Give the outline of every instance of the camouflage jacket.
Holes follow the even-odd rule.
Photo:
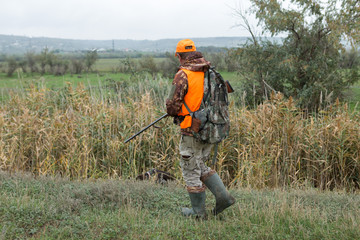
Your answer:
[[[188,91],[188,80],[186,74],[181,68],[196,72],[199,71],[206,72],[210,66],[210,62],[206,61],[200,52],[190,52],[186,57],[186,58],[182,60],[181,65],[178,71],[175,76],[172,84],[172,88],[166,103],[167,112],[169,115],[174,117],[174,123],[179,126],[184,117],[178,115],[184,102],[184,98]],[[181,129],[181,133],[184,135],[192,135],[191,131],[188,127],[187,129]]]

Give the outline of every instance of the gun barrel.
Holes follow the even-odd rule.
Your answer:
[[[168,116],[167,112],[166,114],[165,114],[159,118],[157,119],[147,126],[140,131],[135,134],[126,140],[124,143],[126,143],[133,139],[137,136],[141,134],[141,133],[145,131],[159,121],[164,118]]]

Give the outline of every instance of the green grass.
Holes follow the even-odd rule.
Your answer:
[[[124,61],[127,59],[125,58],[112,58],[108,59],[98,59],[96,62],[94,67],[92,68],[100,72],[113,72],[121,65],[122,61]],[[167,58],[154,58],[154,60],[157,64],[161,64]],[[142,59],[140,58],[134,58],[131,60],[135,60],[133,61],[137,62]]]
[[[26,86],[30,83],[42,84],[48,88],[59,88],[65,86],[67,82],[69,82],[76,86],[77,84],[82,83],[86,85],[97,85],[109,79],[127,81],[130,79],[130,74],[116,73],[118,74],[108,73],[104,73],[100,74],[94,73],[75,75],[67,74],[63,76],[46,75],[42,76],[38,74],[31,75],[29,74],[23,74],[15,75],[12,77],[7,77],[5,73],[0,73],[0,89],[4,89],[19,88]]]
[[[189,206],[188,196],[183,186],[173,183],[163,186],[148,182],[137,182],[130,180],[106,180],[70,181],[59,177],[55,178],[35,178],[29,175],[12,174],[0,172],[0,239],[360,239],[360,195],[338,192],[319,192],[313,189],[305,190],[262,190],[236,189],[230,190],[237,200],[236,204],[216,218],[211,215],[207,221],[199,221],[180,216],[179,207],[184,206]],[[207,209],[210,210],[214,204],[214,198],[207,190]]]
[[[102,72],[108,72],[112,71],[117,68],[120,64],[123,59],[113,58],[111,59],[98,59],[95,64],[94,69],[95,69]]]
[[[131,80],[130,74],[118,73],[92,73],[77,75],[67,74],[63,76],[56,76],[47,74],[42,76],[39,74],[24,74],[20,73],[11,77],[7,77],[5,73],[0,73],[0,100],[4,100],[8,99],[10,92],[21,93],[32,85],[43,87],[43,86],[48,89],[55,90],[61,89],[65,87],[69,82],[74,88],[79,84],[83,84],[87,89],[94,88],[98,90],[113,86],[115,82],[132,83],[133,85],[134,81]]]
[[[224,80],[228,80],[231,84],[232,83],[241,81],[241,77],[235,72],[228,72],[220,71],[221,74],[224,79]]]

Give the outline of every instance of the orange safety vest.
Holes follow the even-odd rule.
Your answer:
[[[204,90],[204,72],[196,72],[185,69],[180,69],[182,70],[186,73],[188,81],[188,91],[184,98],[184,100],[187,105],[192,112],[193,112],[197,111],[200,107],[203,98]],[[187,109],[183,103],[180,113],[177,115],[181,116],[185,116],[185,119],[181,122],[180,127],[183,129],[190,127],[192,123],[192,119]]]

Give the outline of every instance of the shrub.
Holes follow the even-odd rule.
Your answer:
[[[10,77],[11,77],[17,68],[18,66],[18,64],[15,58],[13,57],[8,57],[7,60],[7,76]]]

